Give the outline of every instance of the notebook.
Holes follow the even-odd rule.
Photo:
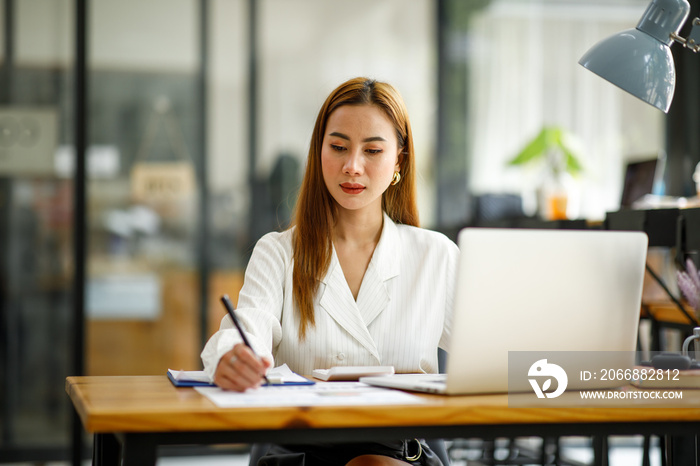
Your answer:
[[[268,370],[266,374],[268,382],[262,386],[288,386],[313,385],[316,383],[291,371],[287,364],[284,364]],[[168,369],[167,375],[172,384],[176,387],[216,387],[216,384],[212,383],[207,374],[203,371],[189,371]]]
[[[445,374],[401,374],[379,377],[363,377],[359,381],[377,386],[445,394],[494,393],[533,390],[526,377],[515,385],[508,380],[509,351],[546,351],[586,352],[587,357],[600,357],[606,360],[586,362],[614,368],[633,368],[648,238],[640,232],[466,228],[459,233],[458,242],[460,249],[451,340]],[[610,381],[590,381],[586,388],[601,388],[612,385]],[[571,376],[568,389],[579,388]]]

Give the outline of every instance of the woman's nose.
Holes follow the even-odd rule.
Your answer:
[[[362,173],[362,154],[357,151],[353,151],[348,153],[343,169],[344,173],[352,175],[358,174]]]

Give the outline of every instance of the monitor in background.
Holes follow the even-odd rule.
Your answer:
[[[653,193],[657,172],[657,168],[659,168],[658,157],[654,159],[630,162],[626,165],[624,182],[620,205],[623,208],[631,207],[633,203],[645,195]]]

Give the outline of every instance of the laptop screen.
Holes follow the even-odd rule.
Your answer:
[[[625,172],[625,176],[621,200],[621,207],[631,207],[633,203],[645,195],[653,192],[655,178],[657,167],[657,159],[647,160],[627,163]]]

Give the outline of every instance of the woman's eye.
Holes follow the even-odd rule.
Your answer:
[[[334,151],[341,152],[345,150],[346,150],[346,148],[342,146],[333,144],[331,144],[331,147]]]
[[[372,155],[380,154],[382,151],[382,149],[367,149],[366,152]]]

